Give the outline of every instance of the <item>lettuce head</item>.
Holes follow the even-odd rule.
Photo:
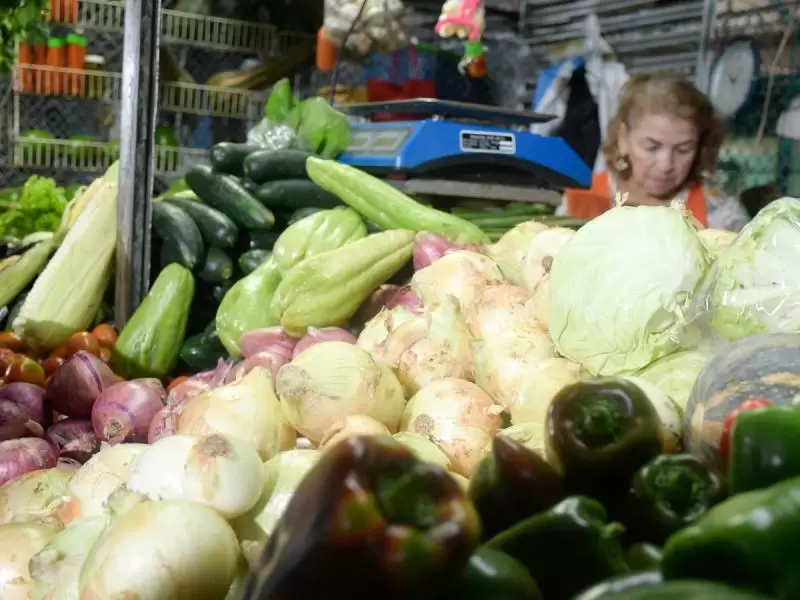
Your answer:
[[[642,206],[638,207],[619,206],[586,224],[554,257],[549,277],[551,310],[549,331],[560,354],[583,365],[593,375],[610,376],[634,373],[659,358],[673,352],[678,346],[694,294],[709,264],[708,252],[682,211],[671,207]]]
[[[749,223],[729,246],[722,251],[710,270],[698,296],[696,309],[700,323],[710,327],[713,333],[727,340],[735,340],[758,333],[793,332],[800,330],[800,199],[786,197],[770,203]]]

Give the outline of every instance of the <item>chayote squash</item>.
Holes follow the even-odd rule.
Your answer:
[[[273,252],[276,263],[282,272],[286,272],[303,260],[319,254],[340,248],[350,243],[366,237],[367,231],[364,222],[354,210],[346,207],[339,207],[333,209],[319,211],[301,219],[291,225],[283,232],[274,245]]]
[[[114,372],[126,379],[153,377],[163,379],[170,375],[176,364],[183,343],[195,289],[195,281],[190,271],[180,265],[173,263],[165,267],[158,276],[149,292],[121,332],[113,350],[109,364]]]
[[[308,327],[343,326],[353,316],[360,306],[375,290],[408,262],[412,256],[415,233],[407,230],[394,230],[374,234],[335,250],[316,255],[301,262],[287,272],[274,294],[272,301],[272,313],[280,316],[280,325],[292,335],[300,336],[306,333]]]
[[[272,313],[271,304],[276,289],[281,280],[281,274],[273,257],[270,257],[249,274],[238,281],[225,295],[218,308],[216,316],[216,329],[219,339],[232,356],[240,356],[239,340],[242,334],[257,329],[273,326],[279,324],[279,317]]]

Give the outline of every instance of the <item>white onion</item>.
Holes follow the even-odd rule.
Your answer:
[[[487,285],[477,290],[475,303],[472,309],[466,316],[466,321],[472,335],[477,339],[490,339],[494,337],[521,327],[530,327],[535,325],[535,319],[528,303],[532,295],[524,288],[508,284]]]
[[[388,366],[376,360],[360,347],[344,342],[333,341],[320,343],[309,348],[280,370],[277,381],[277,389],[285,415],[298,431],[315,443],[319,443],[325,433],[334,423],[352,415],[368,416],[383,424],[391,431],[396,431],[406,401],[399,381]]]
[[[319,444],[319,449],[322,450],[335,446],[340,442],[351,437],[362,435],[390,435],[389,430],[381,423],[372,418],[361,415],[352,415],[332,425],[325,433]]]
[[[531,423],[544,424],[549,406],[553,398],[565,387],[590,375],[578,364],[563,358],[551,358],[542,361],[530,369],[522,376],[515,394],[508,407],[514,424]]]
[[[133,598],[144,600],[218,600],[225,597],[237,573],[240,555],[239,544],[233,531],[224,518],[211,508],[197,503],[181,501],[143,502],[133,507],[128,513],[114,521],[93,547],[83,566],[80,577],[80,598],[87,600],[94,599]]]
[[[518,390],[522,377],[544,360],[556,357],[555,349],[548,334],[536,326],[525,328],[519,327],[515,330],[486,340],[473,342],[473,349],[475,364],[475,382],[493,397],[495,401],[505,407],[509,406]]]
[[[178,418],[176,433],[201,436],[216,433],[240,439],[248,443],[257,450],[262,460],[267,460],[279,452],[294,447],[296,435],[286,419],[273,389],[272,379],[268,371],[262,367],[255,367],[240,380],[214,389],[191,399],[184,406]]]
[[[289,450],[280,454],[266,462],[263,466],[261,477],[263,484],[259,499],[248,513],[231,522],[239,540],[262,544],[273,531],[284,512],[295,490],[308,472],[313,468],[320,456],[320,452],[313,450]]]
[[[33,591],[31,577],[29,569],[29,562],[32,557],[42,550],[61,528],[61,524],[55,519],[50,520],[0,525],[0,599],[5,600],[31,600]]]
[[[110,495],[117,489],[124,484],[127,478],[129,467],[144,450],[149,447],[145,444],[121,444],[113,446],[103,446],[101,451],[80,467],[70,481],[67,491],[67,499],[59,511],[59,518],[66,524],[78,518],[92,516],[101,516],[106,514],[106,503]]]
[[[411,281],[411,288],[420,299],[425,308],[440,304],[449,296],[458,299],[463,313],[469,313],[473,307],[477,290],[487,285],[503,283],[504,279],[499,267],[491,258],[479,253],[468,251],[456,251],[447,254],[428,267],[416,272]]]
[[[401,429],[423,436],[438,446],[450,459],[453,472],[469,477],[482,457],[484,449],[502,423],[502,407],[496,405],[490,396],[476,385],[467,381],[455,379],[444,379],[429,384],[410,399],[402,416]]]
[[[31,521],[56,516],[64,501],[69,482],[76,470],[57,467],[56,468],[34,471],[22,475],[8,482],[0,488],[0,524]]]
[[[202,437],[183,435],[174,435],[158,441],[143,452],[132,466],[127,481],[130,490],[143,494],[153,500],[185,500],[204,504],[216,510],[228,520],[237,517],[248,511],[257,500],[261,491],[261,475],[262,463],[256,450],[245,442],[217,434]]]

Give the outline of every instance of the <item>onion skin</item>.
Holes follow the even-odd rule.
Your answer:
[[[92,411],[92,422],[95,433],[100,440],[113,444],[124,443],[141,443],[147,440],[149,427],[156,413],[163,409],[166,392],[160,382],[154,379],[140,379],[131,381],[118,383],[106,389],[95,402]]]
[[[69,418],[58,422],[48,428],[45,438],[58,449],[60,457],[74,460],[82,464],[100,450],[101,444],[93,429],[91,420]]]
[[[352,344],[356,344],[357,339],[353,334],[346,330],[338,327],[327,327],[319,329],[309,326],[308,333],[299,340],[295,346],[293,351],[292,358],[296,357],[305,350],[318,343],[330,341],[338,341]]]
[[[0,399],[10,401],[25,409],[30,419],[37,422],[45,428],[48,423],[47,418],[50,411],[45,410],[45,390],[38,386],[30,383],[22,382],[15,382],[0,385]]]
[[[57,451],[49,442],[38,438],[23,438],[19,439],[0,442],[0,486],[17,477],[26,473],[41,469],[47,469],[55,467],[58,461]]]
[[[116,383],[117,379],[114,373],[102,360],[83,351],[79,351],[75,354],[54,374],[49,383],[45,395],[45,402],[53,409],[69,417],[87,419],[91,417],[93,405],[104,390]]]
[[[286,354],[291,357],[293,349],[297,343],[297,339],[288,334],[281,326],[260,329],[248,332],[242,335],[239,342],[242,355],[245,359],[265,351],[272,351],[281,354]]]

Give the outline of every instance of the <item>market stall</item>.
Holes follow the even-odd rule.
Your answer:
[[[0,265],[0,494],[0,598],[208,600],[314,599],[338,591],[352,598],[412,599],[631,600],[650,597],[743,600],[791,600],[800,596],[791,550],[800,544],[797,530],[800,465],[793,456],[800,415],[795,406],[800,349],[798,330],[800,199],[785,196],[770,203],[739,233],[701,228],[681,204],[628,207],[624,201],[588,223],[555,216],[548,195],[588,184],[592,171],[562,139],[520,131],[543,114],[422,100],[336,108],[322,97],[303,97],[287,78],[276,82],[246,138],[220,140],[163,191],[155,192],[155,90],[123,96],[120,160],[71,196],[47,178],[29,178],[2,224],[13,235]],[[126,85],[138,91],[155,62],[156,42],[141,30],[126,38]],[[158,8],[129,2],[127,27],[157,19]],[[402,118],[357,120],[374,112]]]

